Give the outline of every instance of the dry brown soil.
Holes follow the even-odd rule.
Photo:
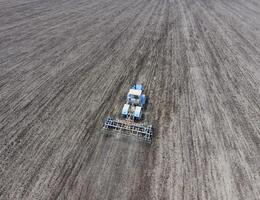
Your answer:
[[[260,0],[0,0],[0,200],[71,199],[97,200],[110,199],[158,200],[165,199],[260,200]],[[109,115],[118,117],[130,85],[137,82],[145,85],[145,93],[150,97],[144,121],[154,124],[155,134],[152,145],[115,135],[102,135],[102,120]]]

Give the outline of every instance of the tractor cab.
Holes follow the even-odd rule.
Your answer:
[[[127,104],[133,105],[135,106],[139,106],[143,108],[143,107],[145,104],[145,95],[143,93],[143,86],[141,85],[134,85],[129,91],[127,97]]]
[[[130,89],[127,96],[127,103],[131,105],[139,106],[141,102],[141,96],[142,92],[141,90],[131,89]]]

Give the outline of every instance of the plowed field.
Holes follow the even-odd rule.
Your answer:
[[[0,200],[72,199],[97,200],[151,199],[255,200],[260,199],[260,2],[256,0],[0,0]],[[145,113],[145,121],[154,125],[155,135],[151,145],[128,138],[102,135],[102,121],[108,115],[118,117],[125,101],[125,96],[133,83],[142,83],[149,98],[149,104]]]

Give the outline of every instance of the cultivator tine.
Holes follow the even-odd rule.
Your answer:
[[[138,124],[128,121],[124,121],[116,119],[108,118],[107,118],[104,123],[104,129],[110,129],[118,131],[123,134],[136,136],[139,139],[144,140],[148,142],[151,142],[152,134],[152,127],[151,125],[147,126],[145,126],[142,124]]]

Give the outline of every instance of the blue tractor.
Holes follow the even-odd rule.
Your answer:
[[[152,125],[147,125],[138,123],[142,118],[142,110],[145,106],[146,102],[146,97],[143,93],[144,89],[143,85],[138,84],[134,84],[136,85],[132,86],[127,95],[126,103],[124,105],[121,113],[125,120],[117,119],[110,117],[108,117],[105,119],[103,128],[107,130],[113,130],[125,135],[132,135],[141,140],[151,143],[153,134],[153,129]]]
[[[144,108],[146,102],[146,98],[144,94],[143,93],[144,89],[143,85],[137,84],[130,89],[127,95],[127,100],[123,107],[122,111],[121,113],[124,118],[129,118],[133,120],[141,120],[142,118],[142,108]]]

